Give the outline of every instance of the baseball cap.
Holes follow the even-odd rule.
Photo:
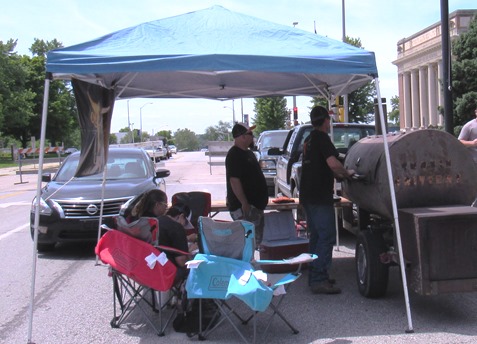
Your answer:
[[[233,138],[236,138],[246,133],[255,129],[256,127],[255,125],[250,127],[246,124],[241,122],[235,124],[232,130],[232,134]]]

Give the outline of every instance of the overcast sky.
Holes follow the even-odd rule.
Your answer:
[[[342,1],[336,0],[214,0],[183,0],[177,1],[155,0],[45,0],[41,1],[16,0],[3,2],[0,17],[0,40],[4,42],[11,38],[18,39],[17,50],[20,54],[29,54],[29,48],[35,38],[51,41],[56,38],[66,47],[94,39],[115,31],[142,23],[220,5],[227,9],[285,25],[292,25],[297,22],[296,28],[313,32],[315,27],[318,34],[339,40],[343,37],[342,11]],[[375,52],[380,82],[381,95],[389,99],[398,94],[397,69],[392,63],[397,57],[396,42],[440,21],[440,0],[345,0],[345,32],[347,36],[360,39],[364,48]],[[140,110],[142,106],[142,128],[151,134],[163,129],[174,131],[187,128],[200,135],[209,126],[214,126],[220,121],[233,121],[232,101],[225,102],[206,100],[168,100],[132,99],[129,103],[130,121],[137,130],[140,126]],[[112,123],[112,132],[128,126],[126,101],[116,102]],[[234,101],[235,120],[241,120],[241,113],[253,115],[253,100]],[[476,0],[448,0],[449,11],[477,8]],[[307,122],[310,103],[308,97],[298,97],[299,121]],[[291,97],[288,101],[289,109],[293,106]]]

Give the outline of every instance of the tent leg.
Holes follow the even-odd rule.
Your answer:
[[[393,214],[397,240],[399,256],[399,261],[405,300],[406,311],[408,323],[408,328],[404,331],[407,333],[414,333],[412,322],[407,283],[404,260],[402,252],[402,243],[399,223],[396,199],[391,166],[389,149],[388,145],[385,118],[383,113],[383,109],[379,85],[379,79],[375,77],[375,84],[377,93],[379,113],[380,116],[381,128],[383,135],[383,140],[386,164],[388,176],[390,192],[392,204]]]
[[[47,115],[50,80],[47,76],[45,80],[42,114],[41,131],[40,144],[39,163],[37,179],[37,184],[35,208],[34,225],[33,250],[32,255],[32,267],[31,286],[30,297],[29,314],[28,335],[28,339],[27,343],[31,344],[33,321],[33,317],[35,298],[36,269],[37,261],[37,249],[38,239],[39,215],[41,193],[43,166],[45,143]]]
[[[98,223],[97,243],[99,242],[101,235],[101,228],[103,216],[104,204],[104,199],[105,189],[107,170],[107,162],[103,171],[102,186],[101,198],[100,215]],[[96,254],[95,265],[99,265],[99,256],[97,255]]]

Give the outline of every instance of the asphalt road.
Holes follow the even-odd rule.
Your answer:
[[[294,336],[277,318],[272,324],[270,333],[266,340],[258,340],[259,343],[325,343],[329,344],[372,343],[477,343],[477,298],[475,293],[468,293],[431,296],[421,296],[410,292],[411,314],[414,333],[404,333],[408,326],[402,286],[397,268],[391,269],[388,293],[383,299],[367,299],[360,296],[356,287],[354,261],[354,237],[346,233],[341,233],[339,250],[334,250],[333,274],[343,291],[341,295],[312,295],[307,288],[307,272],[293,285],[282,306],[289,319],[301,331]],[[128,322],[117,329],[111,328],[109,323],[112,317],[112,285],[105,266],[96,262],[92,245],[61,245],[52,253],[38,255],[36,266],[36,277],[32,333],[32,342],[37,343],[177,343],[198,342],[197,337],[190,338],[169,328],[165,337],[159,338],[142,320],[141,313],[133,313]],[[33,174],[16,175],[13,171],[0,171],[0,218],[4,220],[0,230],[0,258],[2,262],[0,270],[0,343],[27,343],[28,333],[33,251],[28,224],[31,198],[35,195],[37,176]],[[225,195],[225,172],[223,166],[213,166],[211,175],[206,156],[198,153],[180,153],[164,163],[171,171],[167,188],[168,195],[181,191],[203,190],[211,192],[213,199],[222,199]],[[240,339],[229,326],[223,326],[211,335],[207,343],[241,343]],[[251,336],[251,326],[245,326],[245,334]]]

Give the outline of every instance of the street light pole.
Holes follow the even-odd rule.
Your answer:
[[[143,142],[143,136],[142,119],[142,109],[146,106],[154,103],[151,102],[150,102],[143,104],[140,108],[140,142]]]
[[[128,98],[127,103],[127,108],[128,124],[128,128],[130,132],[131,130],[130,116],[129,107],[129,101],[130,101]],[[134,143],[134,139],[132,134],[132,143]]]
[[[234,99],[232,99],[232,103],[233,117],[233,125],[235,124],[236,120],[235,114]]]

